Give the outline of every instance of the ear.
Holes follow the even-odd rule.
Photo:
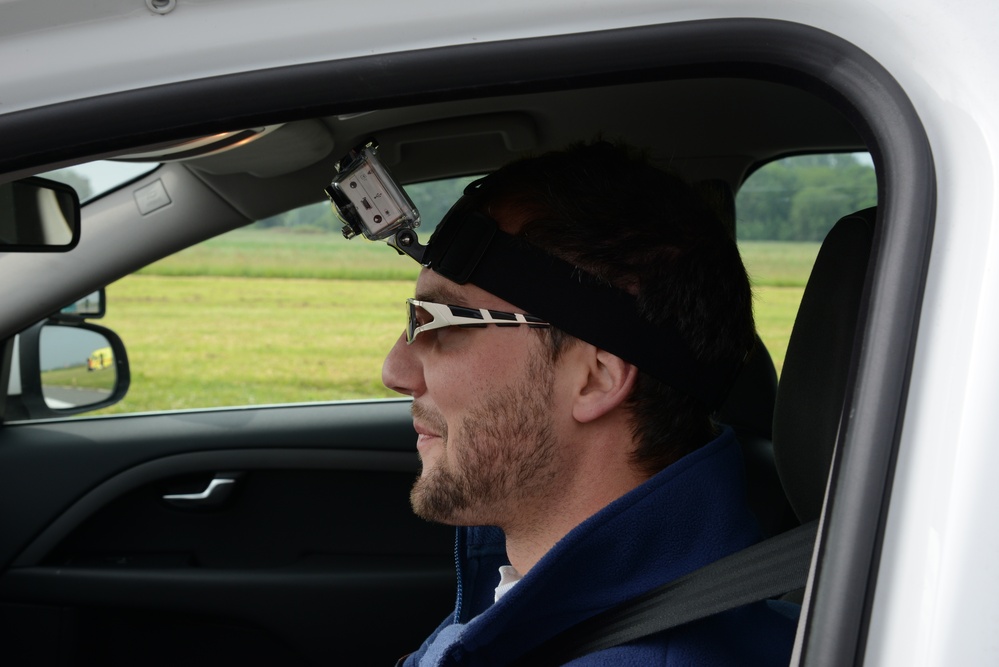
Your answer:
[[[588,350],[584,356],[586,376],[581,383],[573,404],[573,417],[580,423],[592,422],[620,407],[630,396],[637,380],[638,369],[615,355],[590,345],[585,345]]]

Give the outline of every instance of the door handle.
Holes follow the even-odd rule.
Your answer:
[[[163,500],[176,507],[189,508],[210,508],[219,507],[229,499],[235,487],[237,481],[243,473],[217,473],[202,491],[191,493],[167,494],[162,496]]]

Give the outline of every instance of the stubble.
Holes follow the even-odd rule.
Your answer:
[[[461,419],[455,432],[449,434],[443,419],[414,403],[413,415],[441,428],[442,450],[433,467],[418,478],[411,492],[411,502],[415,513],[424,519],[454,525],[503,525],[519,507],[552,493],[557,477],[557,439],[553,426],[553,397],[554,373],[551,362],[535,352],[524,374],[517,382],[500,390],[473,408]]]

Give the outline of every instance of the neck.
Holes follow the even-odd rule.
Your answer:
[[[647,480],[649,475],[636,470],[627,457],[620,456],[620,452],[630,452],[629,448],[617,443],[613,445],[599,444],[589,450],[594,453],[609,452],[612,456],[586,456],[575,468],[566,471],[567,482],[554,492],[500,525],[506,536],[507,555],[513,567],[522,575],[526,574],[557,542],[578,525],[618,498],[626,494]]]

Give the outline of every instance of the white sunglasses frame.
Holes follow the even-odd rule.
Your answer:
[[[490,324],[502,327],[517,327],[524,325],[534,328],[547,328],[553,325],[532,315],[444,304],[407,298],[407,323],[406,332],[407,344],[412,344],[420,332],[454,326],[469,328],[480,328]],[[415,309],[420,307],[434,318],[425,324],[416,326]],[[457,314],[455,310],[466,312],[470,315]]]

